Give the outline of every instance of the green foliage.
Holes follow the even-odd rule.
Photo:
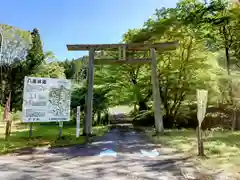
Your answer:
[[[75,86],[71,94],[71,109],[74,110],[75,113],[76,111],[77,106],[80,106],[81,107],[81,111],[84,111],[85,97],[87,90],[87,88],[85,87],[81,87],[77,86],[76,88]]]
[[[216,128],[209,131],[205,131],[203,134],[204,140],[204,152],[208,158],[201,159],[201,163],[205,167],[209,169],[223,169],[229,172],[238,172],[239,167],[240,153],[240,142],[239,144],[240,133],[232,131],[220,129],[221,128]],[[196,130],[186,129],[179,130],[177,129],[173,129],[166,132],[165,136],[153,136],[153,132],[152,128],[147,128],[149,129],[144,128],[144,129],[151,140],[152,140],[156,143],[169,146],[170,147],[185,153],[195,155],[196,153],[197,142],[196,139]],[[205,178],[208,179],[213,179],[211,178]]]
[[[93,106],[93,118],[95,115],[107,114],[108,107],[108,103],[109,101],[107,97],[107,93],[111,90],[110,89],[103,87],[94,87]],[[87,91],[87,87],[85,86],[76,86],[73,90],[71,100],[71,108],[75,115],[77,106],[80,106],[82,112],[84,111],[85,101]],[[103,119],[107,120],[109,120],[105,118],[107,117],[103,117]],[[100,121],[98,118],[97,121]],[[93,123],[95,123],[94,121]],[[97,122],[96,124],[98,124]]]
[[[153,127],[154,125],[154,115],[153,111],[140,111],[139,114],[136,115],[133,121],[133,124],[136,126],[148,126]]]
[[[48,62],[46,61],[50,58],[52,59],[54,58],[49,52],[44,55],[44,59],[45,61],[40,64],[36,69],[35,73],[31,74],[31,76],[36,77],[41,77],[58,78],[65,78],[65,71],[64,67],[63,67],[57,62],[56,61]]]
[[[8,141],[5,141],[2,135],[4,134],[4,128],[0,128],[0,154],[2,154],[14,152],[18,151],[18,152],[25,148],[34,148],[43,146],[58,147],[62,147],[67,146],[84,144],[86,143],[86,139],[82,136],[78,138],[76,138],[76,130],[75,126],[64,126],[63,131],[62,138],[59,138],[59,127],[55,125],[40,125],[36,123],[35,123],[33,127],[33,137],[29,139],[29,131],[28,127],[23,125],[19,125],[16,127],[12,127],[12,134],[9,138]],[[101,136],[107,132],[108,128],[103,126],[93,127],[93,133],[97,136]]]
[[[14,51],[14,49],[10,52],[11,48],[6,52],[4,47],[2,52],[9,53],[12,55],[18,55],[14,61],[8,61],[12,64],[6,64],[3,69],[4,71],[1,77],[1,81],[2,80],[1,84],[5,84],[5,86],[1,86],[1,91],[4,104],[7,98],[10,91],[12,93],[11,106],[12,110],[20,110],[22,105],[23,82],[25,76],[49,77],[56,78],[66,78],[64,73],[65,69],[59,65],[59,63],[55,61],[49,62],[47,61],[55,59],[52,52],[43,53],[42,44],[38,30],[34,29],[30,34],[31,40],[27,39],[27,35],[29,35],[29,33],[15,28],[11,33],[8,32],[8,34],[12,34],[13,37],[20,36],[19,41],[19,43],[12,47],[16,47]],[[8,41],[4,41],[6,44],[2,47],[12,46],[15,41],[9,39]],[[24,54],[21,50],[21,48],[25,50],[24,52],[27,53],[27,56],[22,55]],[[4,28],[6,29],[12,28],[8,26]],[[2,58],[5,58],[4,54]],[[7,33],[3,33],[6,35]]]
[[[74,62],[72,61],[66,60],[62,62],[59,62],[59,64],[62,68],[63,66],[64,72],[64,73],[67,79],[73,79],[74,75],[76,70],[74,69],[76,68]]]
[[[16,27],[11,26],[2,24],[0,24],[0,29],[2,29],[2,31],[1,33],[3,37],[3,41],[1,47],[2,50],[1,55],[1,63],[2,63],[6,66],[5,70],[6,68],[10,68],[9,66],[16,61],[20,61],[24,59],[25,59],[26,55],[27,55],[27,51],[29,48],[32,41],[30,33],[26,31],[24,31]]]
[[[162,53],[157,55],[160,84],[160,92],[163,105],[164,119],[176,125],[178,120],[181,125],[182,123],[181,117],[187,117],[183,110],[186,104],[195,102],[196,98],[196,89],[207,89],[209,93],[209,104],[225,103],[229,96],[229,78],[224,70],[225,68],[228,72],[230,67],[236,71],[238,67],[234,66],[234,62],[229,60],[231,54],[236,56],[237,52],[237,38],[234,33],[238,28],[239,17],[233,15],[231,7],[222,1],[211,1],[209,5],[196,0],[183,0],[178,3],[176,8],[164,8],[156,10],[155,17],[148,20],[141,29],[133,29],[128,31],[123,37],[123,41],[128,43],[135,42],[147,42],[178,41],[180,46],[176,51]],[[121,94],[121,100],[126,99],[123,101],[133,104],[138,105],[142,100],[149,105],[151,105],[151,88],[150,77],[151,71],[148,65],[134,66],[125,65],[121,67],[105,66],[106,70],[100,73],[109,84],[113,88],[114,96],[117,93]],[[148,117],[148,122],[150,122],[151,116],[146,116],[146,114],[151,114],[151,110],[140,114],[136,117],[136,121]],[[138,51],[136,56],[140,57],[142,56]],[[223,49],[224,53],[220,54]],[[223,25],[226,29],[224,31]]]
[[[19,29],[18,28],[6,25],[1,25],[3,32],[2,32],[4,39],[3,37],[1,64],[0,63],[1,69],[1,103],[4,104],[6,100],[6,97],[8,97],[9,92],[12,91],[12,98],[11,107],[14,108],[18,108],[21,103],[22,96],[23,79],[26,68],[24,68],[24,62],[23,62],[26,57],[27,53],[28,50],[32,41],[31,38],[30,33]]]
[[[182,0],[177,3],[176,8],[165,8],[157,9],[152,17],[145,21],[140,29],[131,29],[123,35],[122,42],[127,43],[150,43],[172,41],[179,41],[179,46],[175,51],[167,52],[157,52],[158,72],[161,98],[162,102],[162,111],[164,115],[164,124],[166,127],[187,126],[195,127],[195,120],[189,111],[196,110],[196,89],[207,89],[209,93],[209,97],[208,104],[214,106],[220,104],[229,103],[232,97],[231,91],[232,87],[232,83],[231,78],[239,76],[240,44],[240,9],[239,5],[231,5],[228,1],[211,0],[208,4],[197,0]],[[53,53],[49,52],[43,53],[42,44],[38,30],[34,29],[31,33],[8,26],[4,25],[4,30],[12,33],[5,33],[10,37],[3,55],[6,58],[8,53],[12,55],[15,49],[18,57],[11,61],[11,67],[8,65],[4,74],[4,97],[7,97],[8,93],[12,90],[12,107],[17,110],[21,108],[23,82],[24,76],[33,76],[72,79],[73,84],[71,108],[74,114],[79,104],[83,113],[87,89],[85,80],[87,75],[88,61],[88,56],[84,56],[80,58],[71,60],[67,60],[60,62],[55,61]],[[108,107],[124,104],[135,106],[135,122],[140,122],[146,125],[153,125],[152,93],[151,74],[151,68],[149,64],[141,64],[129,65],[125,64],[123,65],[96,65],[94,68],[94,101],[93,105],[94,123],[97,124],[101,123],[104,115],[106,120]],[[94,53],[96,58],[118,58],[118,52],[110,51],[97,52]],[[142,52],[136,51],[126,53],[128,58],[144,58],[149,57],[149,52]],[[12,40],[11,37],[20,37],[18,43]]]

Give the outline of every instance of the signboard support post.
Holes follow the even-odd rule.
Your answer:
[[[204,148],[203,144],[202,133],[201,126],[198,126],[197,129],[197,134],[198,148],[198,155],[200,156],[204,156]]]
[[[33,123],[30,123],[29,126],[29,136],[31,139],[32,135],[32,131]]]
[[[63,123],[61,120],[59,123],[59,137],[62,137],[62,133]]]
[[[80,134],[80,106],[77,106],[77,111],[76,124],[76,138],[78,138]]]
[[[204,120],[206,112],[207,104],[208,91],[204,90],[197,90],[197,114],[198,122],[197,133],[198,149],[198,155],[203,157],[204,155],[204,149],[202,135],[201,125],[203,120]]]

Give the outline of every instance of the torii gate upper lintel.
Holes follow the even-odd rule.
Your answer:
[[[89,51],[89,63],[87,79],[88,85],[88,92],[86,98],[86,102],[85,106],[86,110],[85,123],[84,130],[86,135],[91,135],[92,131],[92,119],[93,97],[94,73],[94,64],[121,64],[144,63],[151,63],[151,67],[152,71],[151,76],[152,85],[153,89],[154,113],[156,132],[159,133],[163,133],[164,130],[161,109],[161,103],[159,87],[159,82],[157,72],[156,50],[161,52],[171,50],[175,50],[178,46],[178,42],[165,42],[163,43],[156,43],[152,44],[146,43],[142,43],[120,44],[77,44],[67,45],[68,51]],[[100,50],[114,51],[119,50],[119,59],[94,59],[94,55],[95,51],[99,51]],[[126,55],[126,51],[148,51],[149,49],[151,52],[151,58],[137,59],[129,59]]]

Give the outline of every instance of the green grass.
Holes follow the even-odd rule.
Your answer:
[[[195,159],[207,168],[212,169],[218,168],[231,171],[236,173],[236,172],[240,173],[239,169],[240,165],[240,132],[218,130],[216,131],[206,131],[203,133],[204,143],[204,151],[207,158],[203,159],[197,158]],[[164,136],[152,136],[152,129],[147,129],[146,132],[153,141],[160,144],[177,149],[178,150],[187,153],[191,155],[197,155],[197,145],[196,132],[193,130],[168,130]]]
[[[33,133],[31,138],[29,138],[29,133],[28,126],[26,125],[18,125],[13,127],[11,135],[6,142],[4,138],[4,127],[0,127],[0,154],[3,154],[16,151],[17,150],[24,148],[30,148],[42,146],[56,147],[60,147],[73,145],[82,144],[86,143],[86,138],[82,136],[78,138],[76,138],[76,130],[75,126],[68,126],[63,127],[62,136],[63,137],[59,138],[59,130],[57,124],[56,126],[50,125],[43,125],[35,124],[33,127]],[[100,126],[96,127],[93,127],[93,134],[100,136],[104,135],[108,130],[108,127],[104,126]],[[82,128],[81,131],[82,133]]]

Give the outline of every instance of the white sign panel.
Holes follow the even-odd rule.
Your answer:
[[[197,116],[199,123],[200,126],[201,124],[204,119],[206,112],[207,105],[208,95],[208,91],[204,90],[197,90]]]
[[[80,106],[77,106],[77,111],[76,124],[76,137],[79,137],[80,133]]]
[[[71,84],[70,80],[64,79],[43,78],[35,77],[25,77],[24,84],[23,105],[22,110],[23,108],[23,122],[40,122],[63,121],[70,121],[70,112],[71,90]]]

